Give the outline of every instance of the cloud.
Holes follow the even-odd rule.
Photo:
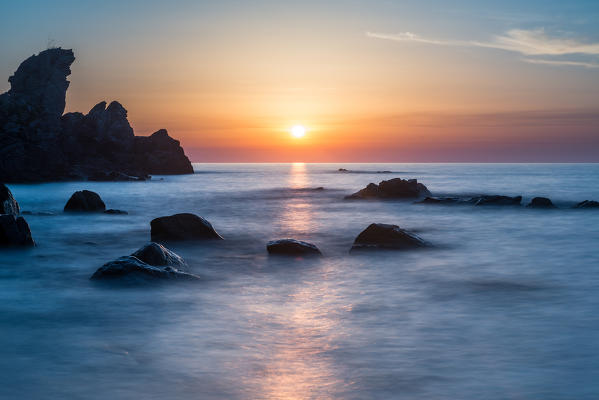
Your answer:
[[[512,29],[501,35],[495,35],[491,41],[484,42],[469,40],[445,40],[428,38],[409,32],[405,32],[394,34],[371,32],[366,32],[366,36],[373,38],[403,42],[420,43],[441,46],[475,47],[496,49],[519,53],[526,56],[569,56],[574,55],[595,56],[599,55],[599,43],[586,43],[573,39],[553,38],[547,35],[543,29],[528,30]],[[591,68],[599,67],[598,63],[567,60],[544,60],[532,58],[527,58],[523,60],[530,63],[569,66],[579,66]]]

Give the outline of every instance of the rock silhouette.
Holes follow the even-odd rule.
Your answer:
[[[378,223],[374,223],[369,226],[357,236],[351,249],[352,250],[390,249],[399,250],[403,250],[428,246],[426,242],[418,236],[395,225]]]
[[[4,184],[0,183],[0,214],[4,214],[17,215],[20,213],[20,208],[18,202],[14,198],[10,190]]]
[[[574,208],[599,208],[599,203],[598,201],[590,200],[585,200],[575,205]]]
[[[150,242],[130,255],[148,264],[154,266],[170,266],[178,268],[187,268],[186,262],[177,254],[160,244],[154,242]]]
[[[28,224],[23,217],[19,216],[5,214],[0,216],[0,246],[34,246],[35,244],[32,238],[31,232]]]
[[[64,212],[104,212],[106,208],[105,204],[101,198],[97,193],[91,191],[85,190],[81,190],[83,191],[78,191],[73,194],[66,204],[64,208]]]
[[[556,208],[552,201],[548,198],[542,197],[536,197],[531,200],[531,202],[525,207],[532,208]]]
[[[268,253],[272,254],[287,255],[320,255],[322,254],[318,248],[313,244],[306,242],[293,239],[279,239],[281,240],[270,241],[267,245],[267,249]]]
[[[151,241],[167,241],[190,240],[217,239],[223,239],[214,229],[209,221],[196,215],[189,213],[183,213],[157,218],[151,221]]]
[[[69,85],[67,77],[71,72],[70,67],[75,59],[72,49],[52,48],[26,59],[9,79],[11,89],[0,96],[0,182],[44,181],[95,178],[99,176],[117,177],[126,176],[144,178],[150,174],[182,174],[193,173],[193,169],[178,141],[173,139],[162,129],[148,137],[135,136],[127,118],[127,110],[115,100],[106,107],[106,102],[100,102],[85,115],[78,112],[64,114],[66,92]]]
[[[424,184],[418,183],[416,179],[405,180],[400,178],[395,178],[393,179],[381,181],[378,185],[373,183],[368,184],[365,188],[351,195],[344,197],[347,199],[374,199],[379,198],[383,199],[402,198],[416,198],[426,196],[430,196],[431,194]]]

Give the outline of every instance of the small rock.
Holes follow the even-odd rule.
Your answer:
[[[581,209],[590,208],[599,208],[599,202],[597,201],[589,200],[585,200],[575,205],[574,208],[583,208]]]
[[[339,172],[349,172],[347,169],[343,168],[339,168],[338,171]]]
[[[556,208],[555,206],[549,198],[541,197],[536,197],[531,200],[531,202],[525,207],[532,208]]]
[[[20,211],[19,204],[14,198],[10,190],[4,184],[0,183],[0,214],[18,215]]]
[[[464,201],[459,198],[453,197],[427,197],[421,201],[415,203],[418,204],[454,204],[459,203]]]
[[[20,216],[18,217],[14,215],[2,214],[4,215],[0,215],[0,246],[34,246],[35,244],[32,238],[31,232],[28,224],[24,218]]]
[[[115,209],[109,209],[104,211],[105,214],[111,214],[122,215],[126,215],[129,213],[126,211]]]
[[[522,196],[517,196],[513,197],[497,195],[482,195],[484,196],[474,197],[469,201],[476,206],[485,206],[489,205],[496,206],[513,206],[520,205],[522,200]]]
[[[215,231],[210,222],[203,218],[190,213],[183,213],[170,216],[166,216],[155,219],[151,221],[151,241],[186,240],[217,239],[224,239]]]
[[[65,206],[64,209],[65,212],[102,212],[106,210],[105,204],[97,193],[86,190],[78,191],[73,194]]]
[[[198,276],[180,271],[170,266],[153,266],[140,260],[133,256],[124,256],[105,264],[101,267],[92,275],[90,279],[95,280],[102,280],[122,278],[127,278],[135,280],[173,279],[182,280],[196,280],[200,279]]]
[[[267,249],[268,253],[272,254],[289,255],[320,255],[322,254],[318,248],[313,244],[306,242],[293,239],[279,239],[281,240],[270,241],[267,245]]]
[[[148,176],[134,176],[125,174],[120,172],[113,171],[108,173],[104,172],[97,172],[93,174],[88,177],[88,181],[144,181],[151,178]]]
[[[360,233],[355,240],[351,250],[374,249],[390,249],[403,250],[428,246],[426,242],[416,235],[403,229],[396,225],[373,223]]]
[[[172,266],[178,268],[187,268],[186,262],[177,254],[160,244],[154,242],[150,242],[132,254],[130,255],[148,264],[154,266]]]
[[[381,181],[378,185],[371,183],[365,188],[351,195],[344,197],[347,199],[363,199],[386,198],[416,198],[426,196],[430,196],[431,194],[424,184],[418,183],[416,179],[405,180],[400,178],[395,178],[393,179]]]

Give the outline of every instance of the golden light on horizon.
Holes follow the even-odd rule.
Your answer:
[[[306,129],[304,126],[300,125],[294,125],[291,129],[290,131],[293,137],[294,136],[296,138],[300,138],[304,137],[306,133]]]

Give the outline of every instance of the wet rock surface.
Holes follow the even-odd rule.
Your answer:
[[[306,242],[294,239],[286,238],[288,239],[283,239],[271,241],[267,243],[267,250],[269,254],[288,255],[320,255],[322,254],[318,248],[313,244]]]
[[[405,180],[400,178],[395,178],[393,179],[381,181],[378,185],[373,183],[368,184],[365,188],[351,195],[344,197],[347,199],[386,199],[417,198],[431,195],[430,191],[426,187],[426,186],[414,179]]]
[[[589,208],[599,208],[599,202],[597,201],[589,200],[585,200],[575,205],[574,208],[582,209]]]
[[[164,246],[158,243],[150,242],[139,249],[130,255],[152,266],[170,266],[183,269],[187,267],[187,263],[178,255]]]
[[[531,200],[531,202],[525,207],[530,208],[544,208],[546,209],[557,208],[549,198],[541,197],[536,197]]]
[[[209,221],[197,215],[189,213],[183,213],[157,218],[151,221],[151,241],[168,241],[191,240],[218,239],[223,239],[215,230]]]
[[[35,244],[28,224],[23,217],[19,216],[5,214],[0,216],[0,246],[6,247],[15,246],[34,246]]]
[[[106,208],[105,204],[101,198],[97,193],[87,190],[81,190],[83,191],[78,191],[73,194],[66,204],[64,208],[64,212],[104,212]]]
[[[13,196],[10,190],[4,184],[0,183],[0,214],[18,215],[20,212],[20,208],[18,203]]]
[[[378,223],[374,223],[370,225],[356,237],[351,250],[367,250],[386,249],[403,250],[419,248],[429,246],[426,242],[416,235],[395,225]]]
[[[142,261],[134,256],[124,256],[103,265],[92,275],[90,279],[95,280],[124,280],[128,282],[134,281],[157,280],[183,280],[187,281],[200,279],[198,276],[181,271],[171,266],[154,266]]]

